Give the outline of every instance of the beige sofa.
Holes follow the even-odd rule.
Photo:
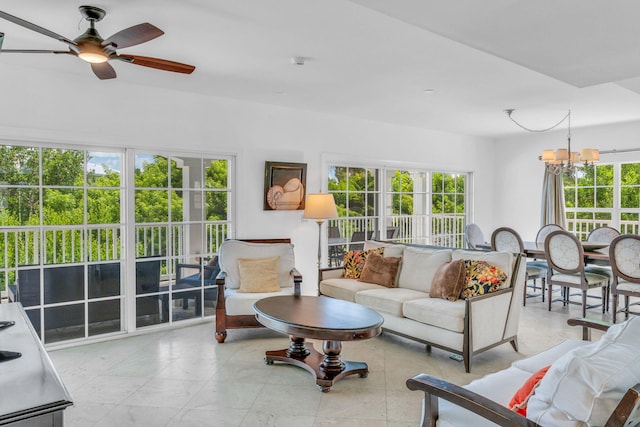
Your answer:
[[[366,242],[365,250],[384,246],[384,257],[402,257],[401,267],[396,280],[398,287],[391,288],[344,277],[344,268],[319,269],[318,294],[365,305],[378,311],[384,318],[383,330],[427,344],[428,351],[433,346],[463,356],[466,373],[470,371],[472,356],[509,341],[517,352],[517,336],[520,304],[525,277],[524,255],[504,252],[490,252],[407,245],[394,245],[377,242]],[[503,288],[491,293],[453,302],[445,299],[428,297],[431,282],[436,269],[445,262],[458,259],[484,260],[498,267],[508,275]]]
[[[609,427],[639,425],[640,416],[640,317],[634,317],[627,322],[611,326],[601,339],[594,343],[573,339],[568,339],[534,356],[514,362],[509,368],[486,376],[461,387],[423,373],[407,380],[407,388],[424,392],[422,426],[446,427],[451,426],[551,426],[564,427],[605,426]],[[542,368],[551,365],[528,400],[525,417],[510,410],[508,406],[512,398],[531,376]],[[578,326],[585,325],[606,331],[607,325],[583,319],[570,319],[568,323]]]

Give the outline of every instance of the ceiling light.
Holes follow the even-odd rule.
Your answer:
[[[78,54],[78,57],[90,63],[103,63],[107,61],[108,59],[106,55],[105,57],[105,54],[101,52],[82,52]]]
[[[294,57],[290,58],[291,63],[298,66],[302,66],[305,65],[305,58],[301,57]]]
[[[599,150],[590,148],[583,148],[579,153],[575,151],[571,151],[571,109],[557,124],[545,129],[531,129],[524,126],[517,122],[512,116],[514,109],[503,110],[513,122],[524,130],[531,132],[544,132],[549,131],[555,128],[566,120],[568,124],[567,143],[567,148],[559,148],[555,150],[549,149],[545,149],[539,159],[544,162],[548,171],[554,175],[565,174],[572,176],[575,172],[575,168],[581,161],[586,166],[592,165],[599,162]]]

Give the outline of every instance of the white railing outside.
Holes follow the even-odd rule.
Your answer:
[[[329,253],[340,253],[334,249],[338,247],[347,250],[353,246],[360,247],[364,240],[353,240],[353,233],[358,232],[370,232],[373,238],[384,240],[391,240],[406,243],[428,244],[452,247],[463,247],[465,219],[463,215],[449,215],[427,216],[408,215],[387,217],[391,224],[380,231],[377,217],[339,219],[332,219],[328,221],[328,239]]]
[[[16,272],[19,267],[28,265],[51,264],[110,261],[120,259],[122,250],[122,225],[92,226],[86,228],[86,239],[84,228],[75,226],[46,227],[42,230],[38,227],[0,227],[0,291],[9,284],[16,283]],[[179,257],[199,253],[200,249],[187,248],[185,235],[188,225],[144,225],[136,226],[136,257],[159,256],[166,256],[169,249],[168,245],[173,241],[172,255]],[[215,254],[224,240],[228,237],[228,223],[204,223],[206,247],[202,249],[208,254]],[[170,229],[173,234],[173,239],[168,239]],[[41,246],[45,257],[42,261]]]
[[[588,235],[593,229],[606,226],[616,228],[614,224],[613,220],[591,220],[567,219],[567,229],[578,237],[582,241],[586,241]],[[625,220],[619,222],[619,226],[618,231],[622,234],[638,234],[640,225],[638,221],[623,221]]]

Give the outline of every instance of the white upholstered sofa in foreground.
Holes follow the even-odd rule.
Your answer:
[[[505,252],[492,252],[406,245],[396,245],[367,241],[364,250],[384,247],[382,257],[402,258],[393,288],[344,277],[344,267],[320,269],[318,291],[320,295],[341,299],[365,305],[378,311],[384,318],[383,330],[427,344],[428,351],[433,346],[463,356],[466,372],[470,371],[472,356],[509,341],[516,351],[520,304],[524,290],[525,270],[524,255]],[[492,293],[453,301],[441,298],[430,298],[429,293],[434,274],[443,263],[459,259],[485,261],[500,268],[507,276],[502,288]]]
[[[640,422],[640,318],[635,316],[627,322],[611,326],[601,339],[596,342],[568,339],[539,354],[515,362],[507,369],[491,374],[460,387],[437,378],[422,374],[407,380],[407,388],[424,392],[422,426],[444,427],[457,426],[543,426],[566,427],[601,426],[613,427],[637,426]],[[516,392],[542,368],[550,366],[531,393],[524,392],[528,399],[524,416],[510,410],[508,406]],[[570,319],[568,323],[579,326],[584,325],[605,330],[609,326],[582,319]]]

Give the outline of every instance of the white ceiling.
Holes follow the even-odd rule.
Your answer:
[[[515,108],[514,117],[530,128],[544,128],[555,123],[571,108],[573,127],[640,120],[640,2],[616,2],[614,6],[604,0],[523,1],[503,0],[322,0],[138,0],[122,1],[108,0],[89,4],[105,8],[108,16],[96,26],[104,38],[122,29],[146,21],[164,30],[165,36],[119,52],[163,58],[196,65],[193,75],[176,74],[117,62],[118,80],[99,81],[82,60],[64,55],[0,53],[0,77],[20,67],[37,67],[46,73],[63,73],[71,79],[93,79],[96,85],[145,85],[385,122],[473,135],[494,136],[522,133],[502,112],[507,108]],[[60,0],[0,0],[0,9],[72,39],[87,28],[76,8],[86,1]],[[0,32],[5,32],[5,49],[64,49],[63,43],[0,19]],[[292,65],[290,58],[296,56],[306,57],[305,66]],[[10,76],[19,83],[20,75]]]

